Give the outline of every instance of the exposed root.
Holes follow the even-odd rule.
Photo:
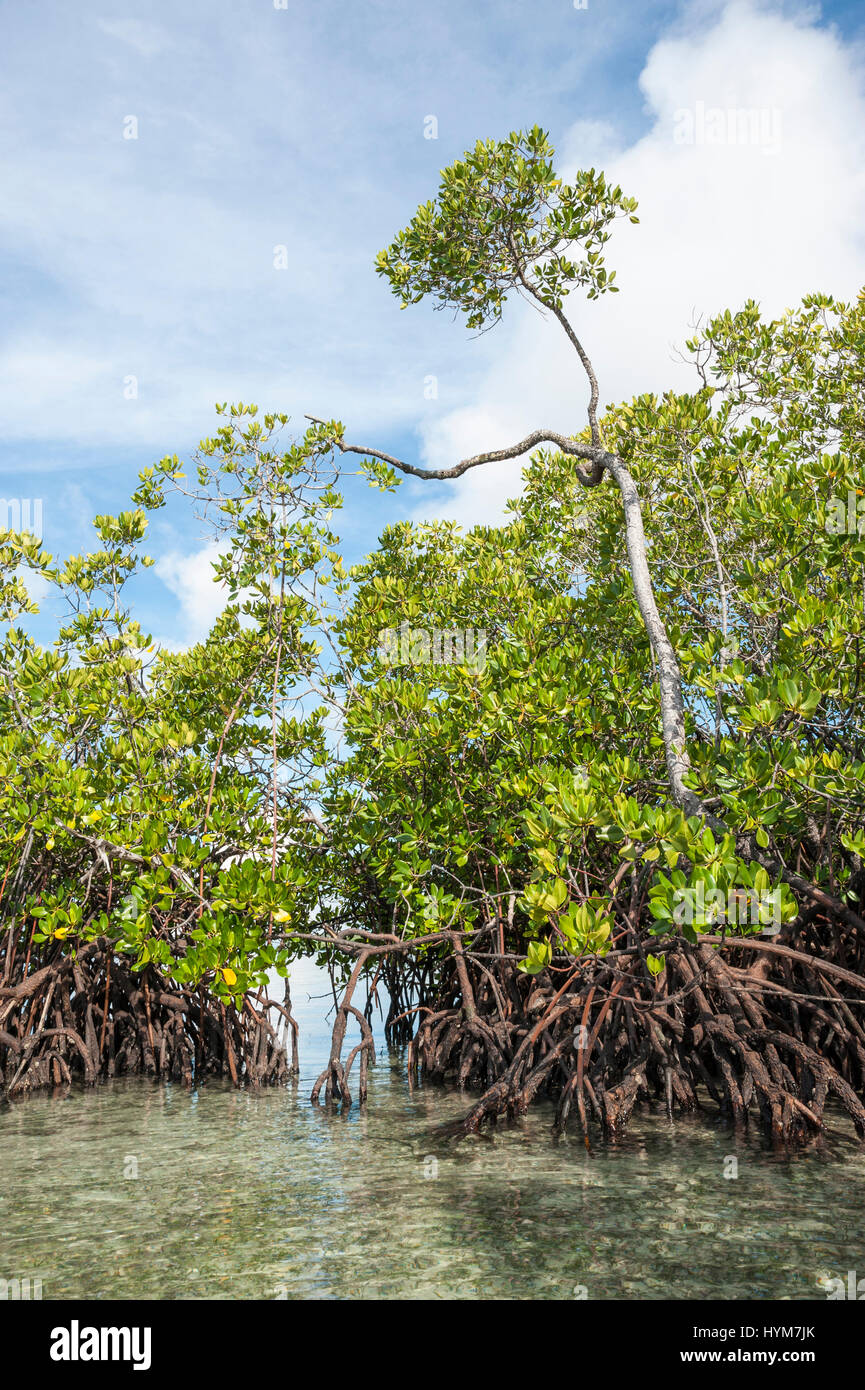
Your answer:
[[[200,991],[194,993],[170,985],[152,965],[136,973],[102,941],[89,944],[74,959],[52,948],[42,962],[25,952],[15,952],[8,934],[0,954],[0,1093],[10,1097],[42,1087],[70,1083],[76,1078],[92,1085],[98,1078],[141,1074],[191,1085],[206,1076],[230,1076],[234,1082],[258,1086],[281,1082],[297,1071],[297,1025],[291,1014],[288,988],[284,1004],[265,998],[247,999],[241,1014]],[[288,1062],[287,1036],[292,1033],[292,1059]]]
[[[428,1081],[451,1082],[483,1093],[450,1132],[470,1133],[501,1116],[519,1116],[539,1093],[556,1100],[555,1127],[560,1133],[574,1116],[587,1140],[593,1122],[610,1138],[622,1132],[638,1105],[663,1106],[669,1116],[704,1109],[709,1101],[732,1124],[756,1123],[775,1142],[798,1143],[824,1130],[826,1105],[831,1096],[843,1107],[861,1138],[865,1136],[865,1058],[863,945],[849,935],[845,941],[845,968],[830,961],[838,931],[823,930],[824,958],[787,945],[744,939],[725,941],[722,950],[678,939],[667,948],[663,974],[656,978],[647,970],[642,942],[602,958],[590,957],[562,980],[562,970],[530,979],[518,973],[508,957],[496,963],[494,983],[488,961],[481,970],[468,954],[463,964],[473,973],[472,1014],[467,1016],[457,970],[419,1025],[409,1061]]]
[[[326,1102],[339,1102],[348,1107],[353,1103],[348,1083],[352,1066],[356,1057],[360,1056],[359,1085],[359,1102],[364,1105],[367,1096],[368,1066],[375,1063],[375,1049],[372,1031],[368,1018],[351,1003],[356,986],[369,956],[368,952],[362,952],[355,965],[338,1008],[332,1036],[331,1052],[327,1066],[318,1078],[311,1093],[312,1104],[319,1104],[321,1091],[324,1086]],[[361,1041],[352,1050],[345,1064],[340,1059],[350,1014],[358,1021],[361,1029]]]
[[[358,1101],[365,1103],[375,1050],[370,1014],[377,983],[383,977],[392,999],[386,1027],[391,1040],[408,1041],[408,1081],[449,1082],[480,1094],[455,1128],[466,1134],[502,1116],[519,1117],[539,1095],[554,1100],[556,1131],[576,1122],[588,1142],[592,1126],[613,1137],[622,1132],[638,1107],[653,1106],[670,1116],[711,1108],[735,1125],[756,1124],[776,1143],[797,1143],[823,1131],[829,1101],[842,1107],[860,1136],[865,1137],[865,950],[857,928],[820,917],[811,909],[775,941],[746,938],[658,943],[628,927],[608,956],[571,961],[532,979],[516,970],[514,957],[441,941],[436,959],[406,961],[404,943],[360,946],[336,1013],[328,1063],[312,1088],[312,1103],[352,1105],[351,1076],[358,1063]],[[151,965],[136,973],[102,941],[91,943],[72,958],[54,946],[42,957],[10,950],[9,936],[0,952],[0,1091],[10,1097],[36,1088],[134,1073],[195,1084],[210,1074],[255,1086],[279,1083],[297,1071],[297,1030],[287,989],[284,1002],[248,996],[240,1013],[207,994],[172,987]],[[664,970],[654,977],[646,965],[646,946],[664,953]],[[366,971],[371,986],[363,1012],[352,1000]],[[347,1031],[353,1021],[361,1034],[343,1061]]]

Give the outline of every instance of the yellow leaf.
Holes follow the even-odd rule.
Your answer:
[[[230,986],[234,985],[237,980],[236,972],[228,966],[221,969],[221,973],[226,984]]]

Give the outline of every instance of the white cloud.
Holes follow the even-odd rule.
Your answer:
[[[176,551],[166,553],[156,563],[155,570],[158,576],[179,601],[183,630],[168,637],[159,639],[159,645],[177,652],[204,639],[226,605],[227,595],[224,586],[214,582],[213,564],[220,558],[220,548],[217,542],[210,542],[198,551],[186,554]]]
[[[53,587],[49,581],[38,571],[28,566],[19,566],[15,572],[15,578],[22,581],[32,600],[41,608],[52,593]]]
[[[424,461],[425,467],[444,467],[452,465],[456,460],[514,443],[524,431],[522,425],[524,410],[520,400],[511,403],[496,396],[490,399],[490,382],[486,382],[484,391],[485,405],[463,407],[447,412],[422,430]],[[416,497],[415,517],[446,516],[468,525],[497,518],[504,509],[506,500],[517,495],[520,489],[522,462],[518,459],[482,466],[468,472],[457,484],[419,484],[410,495]],[[433,497],[424,494],[434,486],[436,491]]]
[[[437,171],[477,138],[573,108],[574,96],[590,78],[595,106],[604,105],[611,55],[656,31],[652,6],[577,12],[564,0],[548,0],[528,22],[522,0],[477,8],[452,0],[415,8],[407,25],[404,0],[340,7],[337,36],[328,5],[214,5],[211,0],[150,0],[146,6],[106,5],[83,26],[73,7],[49,0],[50,25],[39,7],[19,6],[4,28],[8,75],[0,94],[0,116],[6,137],[0,156],[0,254],[9,268],[10,302],[0,329],[0,430],[5,440],[73,442],[76,453],[108,443],[170,452],[185,450],[212,421],[213,401],[242,399],[294,414],[340,415],[355,434],[386,440],[416,424],[424,379],[445,357],[464,385],[484,358],[428,314],[400,315],[387,288],[373,273],[374,258],[436,181]],[[127,406],[120,387],[127,374],[139,379],[139,400]],[[25,409],[4,370],[17,359]],[[438,141],[424,139],[425,114],[438,116]],[[59,345],[71,360],[67,373],[51,371]],[[287,270],[274,269],[273,247],[289,248]]]
[[[596,122],[575,124],[560,143],[565,174],[594,164],[640,201],[640,226],[619,225],[608,247],[608,267],[616,269],[621,292],[589,305],[574,298],[566,307],[596,366],[603,404],[649,390],[692,389],[696,377],[674,358],[697,314],[710,314],[755,298],[773,315],[815,289],[852,297],[865,280],[865,90],[861,55],[809,15],[794,17],[737,0],[707,18],[704,10],[692,12],[651,49],[639,81],[653,122],[647,134],[630,148],[617,150],[611,129]],[[583,426],[587,391],[577,362],[559,328],[515,304],[498,332],[496,349],[471,409],[450,410],[420,429],[425,465],[440,467],[485,447],[499,447],[544,424],[563,431]],[[427,500],[421,495],[417,516],[443,515],[467,525],[501,519],[504,499],[517,490],[500,465],[488,465],[450,486],[447,500],[439,487]],[[706,118],[713,108],[766,112],[764,144],[707,143]],[[675,141],[684,110],[703,117],[690,145]]]

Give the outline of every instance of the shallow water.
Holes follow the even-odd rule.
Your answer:
[[[551,1110],[540,1107],[518,1125],[456,1143],[435,1137],[435,1127],[465,1110],[468,1098],[432,1087],[408,1092],[403,1058],[383,1052],[372,1075],[368,1107],[341,1116],[311,1109],[307,1096],[326,1047],[319,1006],[307,1004],[300,1085],[255,1095],[210,1082],[195,1092],[133,1079],[0,1106],[0,1279],[42,1279],[42,1298],[471,1298],[826,1298],[819,1278],[865,1271],[865,1154],[843,1131],[796,1157],[774,1155],[755,1140],[736,1139],[726,1127],[649,1116],[636,1119],[622,1143],[587,1151],[576,1133],[556,1145],[550,1139]]]

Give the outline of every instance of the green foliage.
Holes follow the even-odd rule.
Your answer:
[[[778,864],[843,897],[865,849],[865,747],[862,722],[863,548],[857,531],[838,535],[824,524],[830,497],[862,492],[863,304],[821,308],[817,333],[813,304],[758,330],[751,315],[732,343],[726,316],[707,325],[705,342],[722,339],[727,357],[694,348],[701,374],[720,378],[689,396],[644,397],[610,411],[601,422],[602,438],[626,460],[641,488],[656,595],[683,669],[693,787],[731,829],[721,838],[670,803],[652,656],[632,592],[618,498],[613,488],[581,489],[569,458],[548,451],[535,454],[508,526],[462,534],[450,525],[392,527],[356,577],[357,594],[342,636],[357,670],[357,690],[346,723],[354,753],[330,784],[351,786],[328,803],[381,893],[380,926],[396,917],[402,933],[422,933],[443,922],[469,931],[493,924],[513,900],[513,941],[572,956],[614,944],[634,906],[657,934],[752,934],[793,919],[799,908]],[[375,632],[406,619],[418,627],[479,626],[488,632],[485,668],[421,665],[384,668],[376,659]],[[749,831],[772,871],[735,848],[740,833]],[[687,920],[679,910],[690,894],[705,905]],[[795,358],[799,370],[782,391],[783,372]],[[362,786],[364,799],[351,819],[351,795]],[[525,968],[538,969],[541,956],[532,948]]]
[[[408,227],[377,258],[376,267],[405,307],[430,295],[439,307],[452,307],[463,313],[469,328],[481,328],[499,319],[507,293],[515,288],[534,295],[547,306],[561,309],[564,298],[576,286],[584,288],[590,299],[617,288],[604,264],[604,250],[614,219],[625,215],[635,222],[636,203],[593,170],[578,173],[573,184],[564,184],[553,169],[553,150],[546,134],[537,127],[525,132],[513,132],[506,141],[479,141],[473,150],[444,171],[437,199],[420,206]]]
[[[285,451],[275,441],[283,417],[257,422],[255,407],[221,408],[228,421],[201,449],[194,500],[214,514],[221,545],[214,572],[225,588],[226,607],[206,641],[179,655],[156,650],[125,604],[125,588],[148,559],[140,553],[147,529],[146,509],[163,505],[165,485],[178,487],[185,476],[174,458],[143,474],[137,509],[93,522],[103,548],[58,565],[28,538],[8,537],[0,558],[7,632],[1,649],[5,691],[0,701],[0,796],[3,805],[2,852],[6,876],[21,866],[28,891],[14,903],[25,937],[32,922],[34,942],[59,941],[67,951],[104,936],[138,968],[154,962],[180,985],[205,984],[227,1000],[265,983],[267,969],[283,970],[300,948],[283,925],[315,915],[322,832],[309,812],[326,754],[323,706],[309,695],[322,650],[316,638],[325,607],[307,595],[311,579],[342,592],[346,578],[326,521],[338,501],[330,452],[316,429]],[[67,614],[52,648],[39,648],[14,619],[33,608],[17,576],[24,560],[66,600]]]
[[[315,424],[287,447],[279,441],[287,418],[241,405],[219,407],[220,425],[187,472],[175,456],[143,472],[133,511],[95,520],[99,549],[57,564],[31,536],[0,536],[0,602],[5,623],[0,696],[0,840],[7,926],[68,951],[103,935],[138,968],[152,961],[177,983],[238,1001],[302,953],[339,961],[338,933],[393,933],[440,957],[443,931],[500,933],[530,974],[612,948],[647,923],[658,940],[646,968],[661,974],[665,937],[763,931],[766,919],[728,910],[751,895],[789,921],[799,908],[780,870],[785,867],[842,899],[865,857],[865,742],[861,710],[865,541],[857,527],[838,529],[836,501],[865,496],[865,298],[850,306],[816,295],[775,323],[763,320],[754,304],[711,320],[691,343],[697,377],[693,394],[640,397],[609,410],[599,425],[604,447],[623,458],[640,488],[656,599],[682,667],[693,788],[731,832],[716,834],[670,801],[653,656],[633,595],[617,491],[579,486],[572,457],[541,450],[527,463],[525,489],[501,528],[398,524],[384,530],[378,549],[349,573],[332,530],[342,424]],[[440,190],[377,262],[403,304],[430,295],[478,328],[496,321],[509,290],[522,289],[557,312],[574,285],[593,296],[613,287],[602,258],[612,221],[635,206],[593,170],[566,186],[555,175],[548,138],[537,129],[478,146],[444,173]],[[221,546],[214,569],[227,603],[207,640],[185,653],[156,652],[126,605],[125,590],[143,565],[148,511],[163,506],[168,488],[186,494],[211,521]],[[419,630],[482,630],[485,661],[389,660],[379,636],[406,623]],[[30,571],[65,598],[68,610],[51,647],[38,647],[19,621],[35,609],[25,586]],[[368,461],[369,481],[388,490],[398,481],[390,465]],[[753,853],[741,854],[741,833],[753,833]]]

